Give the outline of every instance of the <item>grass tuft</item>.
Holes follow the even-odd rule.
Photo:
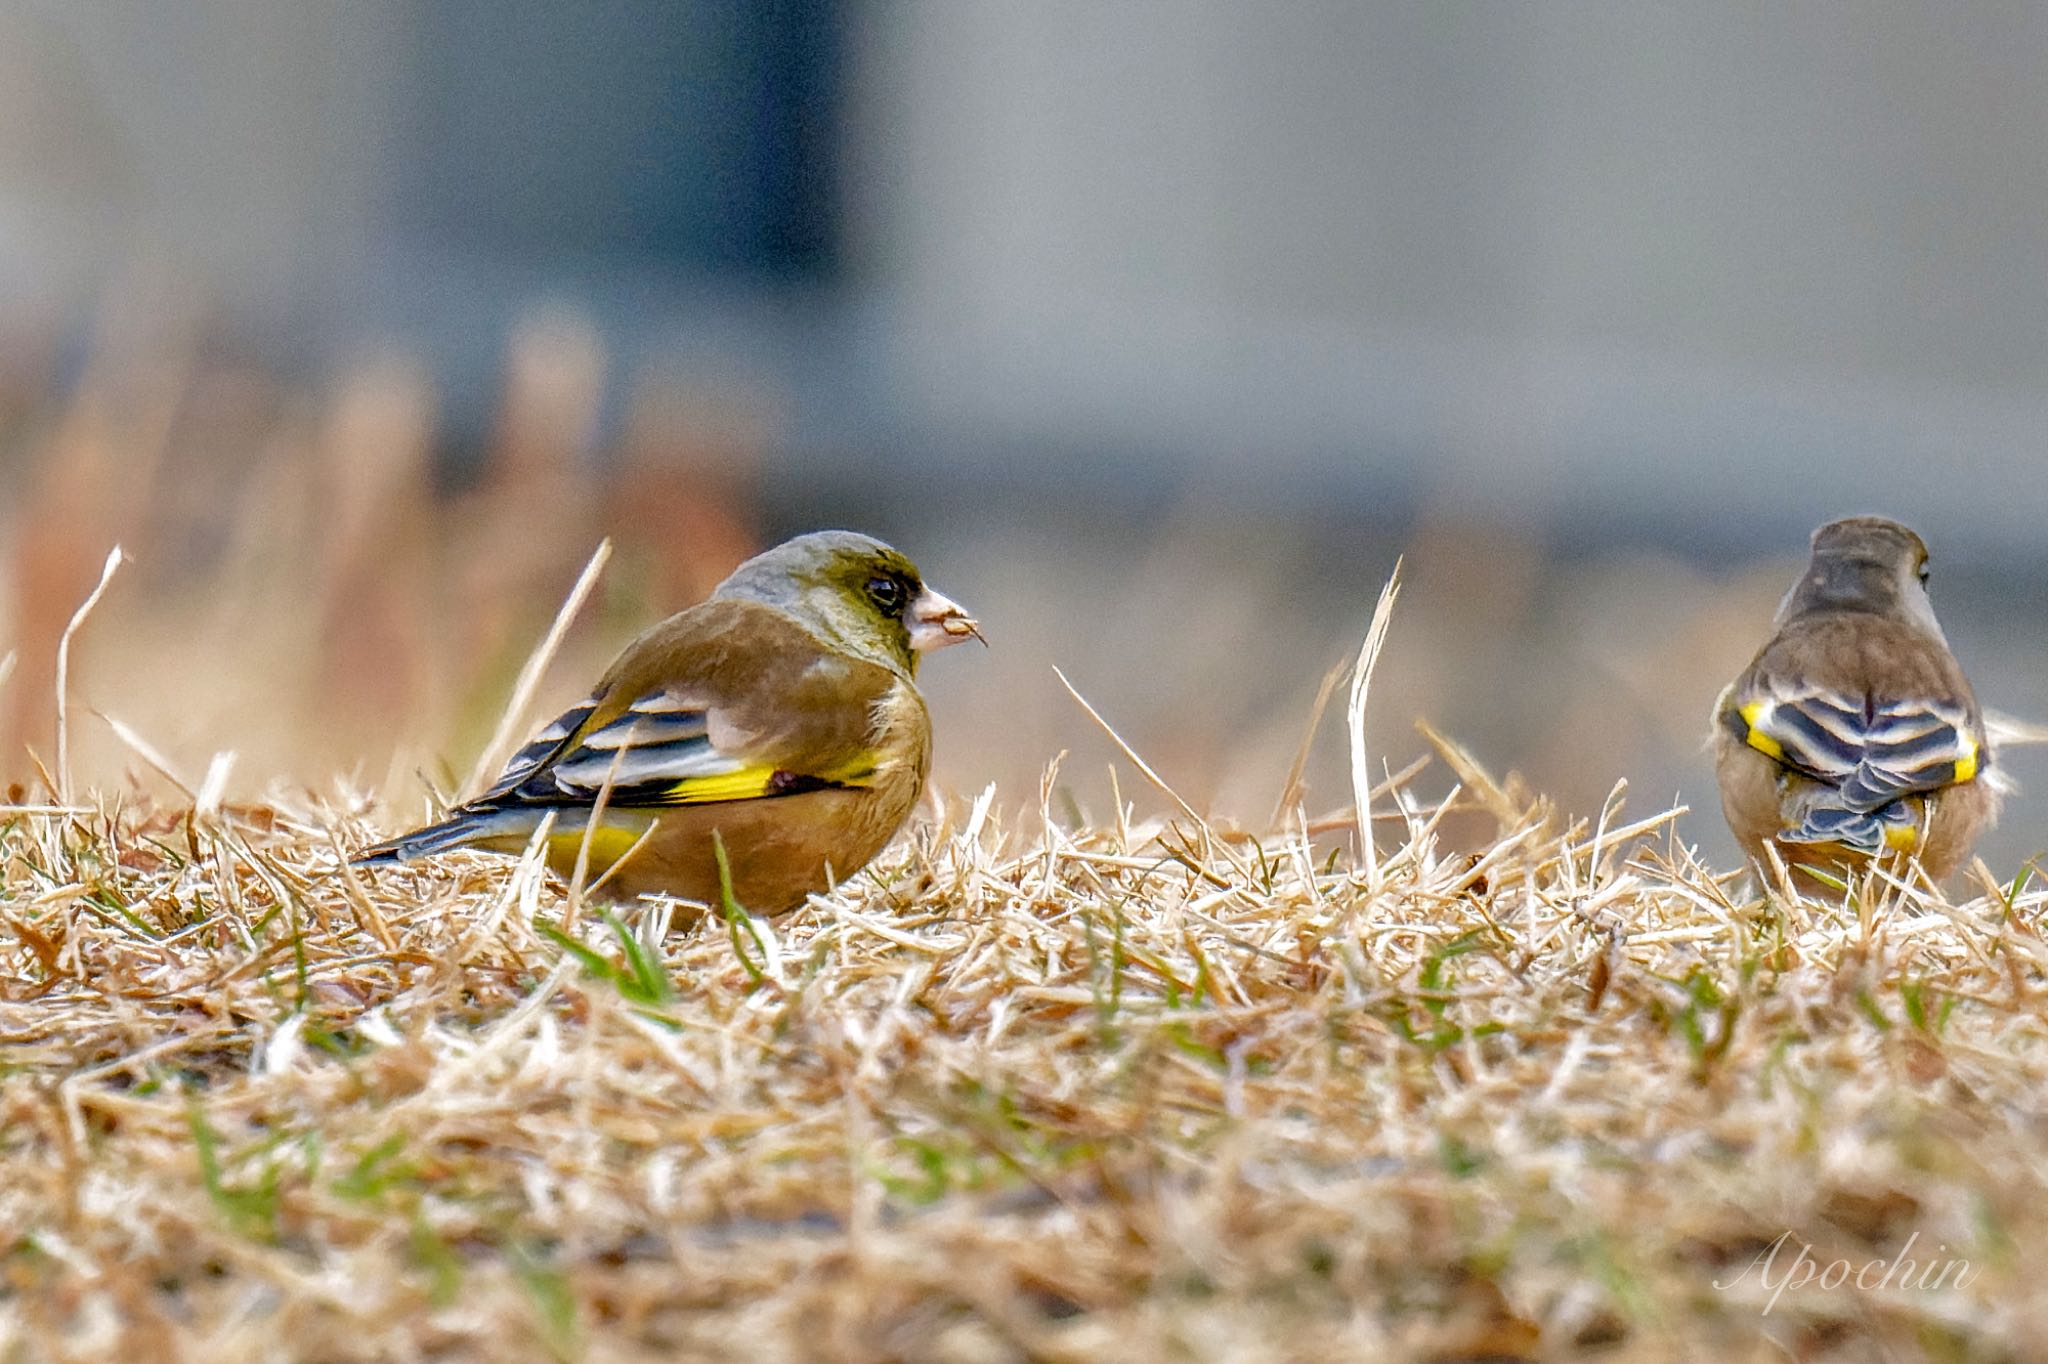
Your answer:
[[[2037,1159],[2048,1044],[2040,1014],[2048,892],[2031,873],[1960,900],[1896,879],[1802,899],[1754,895],[1669,842],[1670,811],[1576,823],[1459,760],[1458,796],[1426,798],[1413,772],[1377,790],[1373,869],[1357,859],[1350,811],[1257,832],[1120,809],[1108,827],[1052,820],[1054,785],[1021,810],[988,795],[911,836],[831,894],[769,924],[732,899],[697,917],[656,902],[564,929],[569,900],[515,861],[465,853],[349,878],[338,856],[404,819],[357,794],[205,809],[124,796],[20,805],[0,826],[0,1355],[24,1360],[166,1349],[215,1359],[461,1357],[887,1356],[939,1341],[961,1358],[1238,1358],[1262,1339],[1324,1357],[1526,1357],[1602,1346],[1611,1358],[1765,1357],[1773,1340],[1826,1338],[1848,1358],[1936,1339],[1956,1358],[2019,1357],[2048,1326],[2024,1278],[2048,1228],[2048,1165]],[[1857,1298],[1812,1284],[1772,1294],[1746,1266],[1784,1235],[1819,1262],[1953,1256],[1971,1273]],[[1468,810],[1500,832],[1476,848],[1444,834]]]

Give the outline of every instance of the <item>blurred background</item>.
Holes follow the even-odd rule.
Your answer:
[[[219,749],[238,753],[233,788],[382,786],[402,816],[468,769],[531,646],[601,536],[619,551],[541,696],[566,703],[638,627],[697,598],[746,552],[802,528],[849,525],[894,539],[985,621],[994,649],[944,655],[927,669],[945,785],[1026,802],[1061,749],[1076,802],[1104,814],[1108,746],[1052,678],[1054,663],[1194,802],[1255,825],[1268,819],[1323,673],[1352,654],[1397,555],[1408,583],[1373,700],[1372,746],[1396,766],[1424,750],[1410,723],[1423,716],[1583,813],[1626,776],[1635,805],[1686,800],[1685,834],[1732,862],[1703,746],[1712,698],[1755,649],[1818,521],[1859,510],[1901,517],[1934,545],[1936,604],[1987,705],[2048,720],[2048,8],[1876,1],[1850,8],[1209,0],[301,0],[0,0],[0,660],[0,776],[24,780],[52,756],[55,642],[117,540],[131,553],[75,647],[73,766],[95,781],[157,780],[87,707],[120,718],[191,782]],[[2048,761],[2026,749],[2008,765],[2031,786],[1985,851],[2003,873],[2047,845]],[[1311,765],[1311,808],[1345,800],[1336,714]]]

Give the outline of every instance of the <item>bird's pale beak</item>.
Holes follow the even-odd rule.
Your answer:
[[[911,650],[924,653],[945,647],[970,637],[980,640],[986,646],[987,641],[980,633],[977,622],[956,603],[930,587],[925,587],[913,601],[907,613]]]

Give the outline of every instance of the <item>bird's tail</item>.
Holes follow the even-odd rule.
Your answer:
[[[1916,840],[1918,818],[1905,801],[1894,801],[1874,811],[1863,811],[1836,805],[1815,805],[1806,811],[1799,825],[1779,835],[1782,842],[1805,844],[1838,844],[1864,854],[1875,854],[1888,848],[1910,850]]]
[[[395,865],[482,842],[504,833],[497,826],[497,812],[458,811],[446,819],[370,847],[351,859],[352,865],[362,867]]]

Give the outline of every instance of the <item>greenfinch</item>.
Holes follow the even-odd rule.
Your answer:
[[[516,754],[490,790],[433,824],[367,850],[358,865],[402,862],[463,847],[518,854],[552,816],[544,847],[549,865],[567,878],[579,863],[599,893],[623,900],[654,892],[715,907],[727,885],[741,906],[763,915],[787,911],[866,865],[903,827],[930,770],[931,721],[915,680],[920,655],[980,634],[974,619],[925,583],[913,563],[890,546],[858,533],[826,530],[793,538],[743,563],[703,602],[649,629],[624,650],[587,698],[559,716]]]
[[[1916,857],[1931,877],[1942,878],[1967,857],[1979,835],[1997,816],[1999,784],[1978,703],[1938,624],[1928,594],[1928,554],[1921,537],[1900,524],[1878,517],[1854,517],[1825,524],[1813,534],[1810,564],[1777,610],[1773,636],[1716,702],[1716,762],[1724,813],[1739,842],[1761,865],[1768,843],[1793,870],[1818,869],[1838,879],[1879,857]]]

